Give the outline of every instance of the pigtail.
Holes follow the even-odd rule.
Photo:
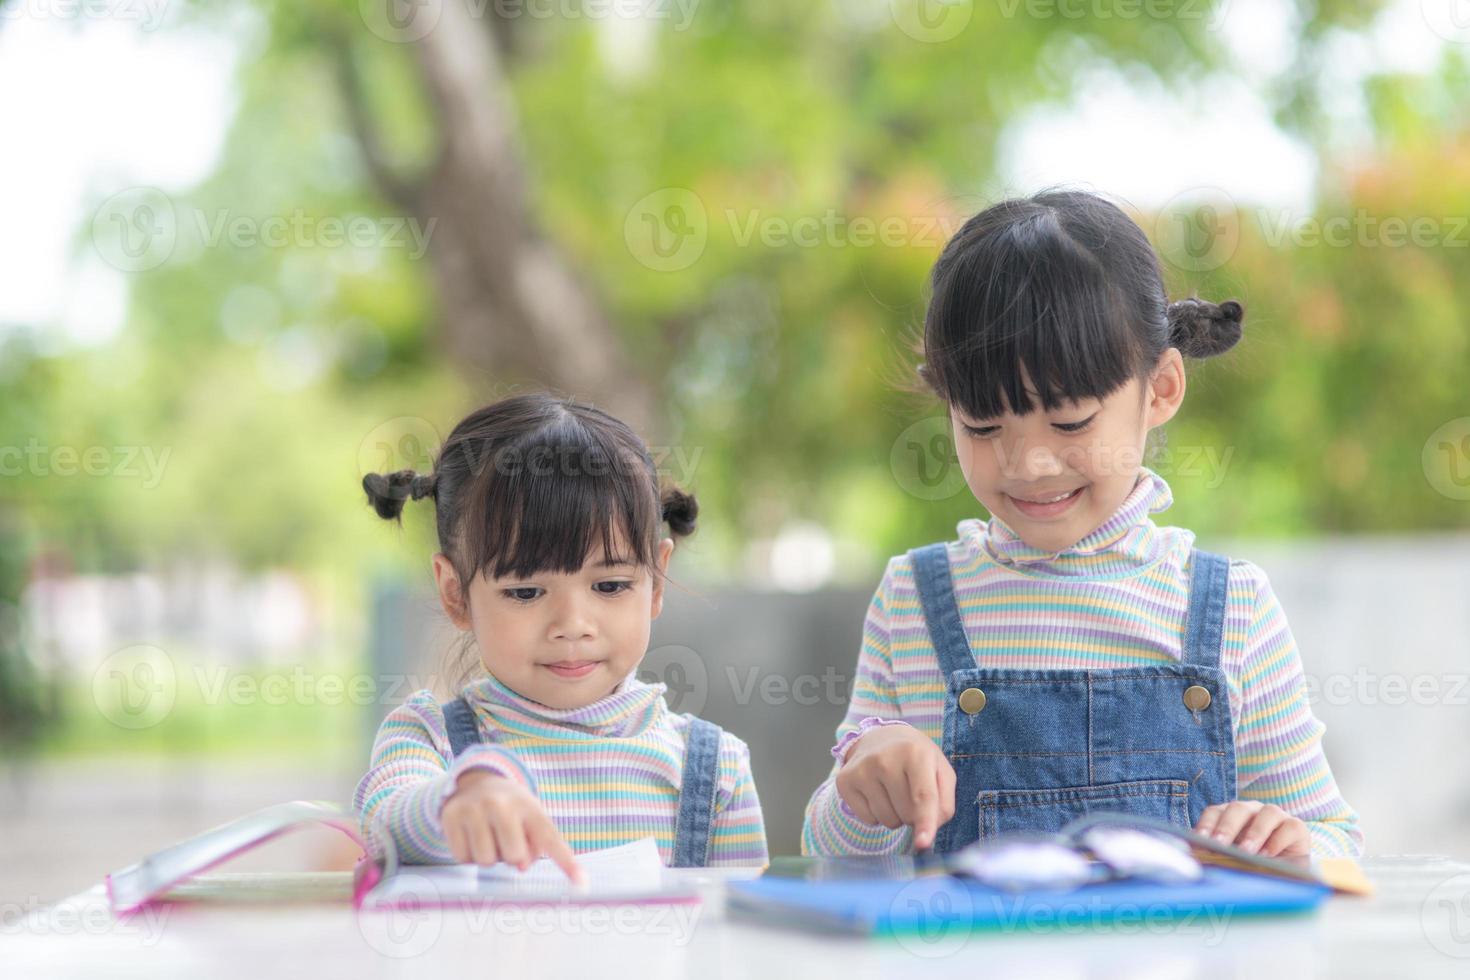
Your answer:
[[[1243,308],[1239,302],[1232,300],[1217,305],[1195,297],[1191,297],[1169,304],[1167,312],[1169,331],[1169,345],[1178,348],[1184,356],[1192,358],[1208,358],[1226,352],[1238,343],[1243,333]]]
[[[432,472],[420,474],[409,469],[365,475],[360,482],[376,515],[399,523],[407,500],[432,496],[439,551],[450,559],[462,583],[483,572],[488,578],[524,577],[546,570],[576,571],[599,544],[611,550],[620,531],[630,551],[620,556],[645,568],[656,569],[665,523],[677,538],[694,532],[698,510],[694,495],[672,487],[664,490],[647,446],[630,427],[602,410],[543,393],[529,393],[505,398],[470,413],[456,425],[435,454]]]
[[[406,501],[435,495],[437,479],[435,474],[419,474],[412,470],[401,470],[387,474],[370,473],[363,478],[362,485],[372,506],[380,518],[401,522],[401,513]]]
[[[698,505],[694,496],[676,487],[668,487],[661,492],[662,519],[667,522],[674,536],[681,537],[691,534],[695,529],[698,512]]]

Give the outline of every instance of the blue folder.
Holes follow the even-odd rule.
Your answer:
[[[1226,917],[1308,913],[1316,908],[1332,891],[1324,885],[1273,878],[1224,868],[1206,867],[1202,880],[1185,884],[1163,884],[1127,879],[1090,884],[1069,891],[1005,891],[962,878],[937,873],[910,878],[872,877],[787,877],[768,874],[756,880],[729,883],[727,894],[730,913],[763,921],[825,930],[878,935],[918,934],[932,935],[950,928],[1003,931],[1042,931],[1129,922],[1167,923],[1197,921],[1201,916]]]

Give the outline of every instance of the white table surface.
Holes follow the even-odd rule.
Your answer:
[[[1470,864],[1435,855],[1370,858],[1363,865],[1378,889],[1372,898],[1333,897],[1311,916],[1167,925],[1141,922],[1108,930],[1052,927],[1048,932],[951,933],[934,940],[830,936],[762,926],[725,915],[723,883],[754,872],[672,872],[698,881],[704,903],[679,907],[620,906],[557,912],[433,910],[358,915],[342,897],[284,905],[164,905],[150,915],[119,921],[111,917],[102,884],[47,908],[8,912],[0,923],[0,975],[9,980],[49,977],[243,978],[273,980],[282,977],[636,977],[642,980],[691,976],[794,980],[810,976],[856,978],[885,976],[1096,977],[1470,977]],[[346,874],[281,875],[210,875],[207,881],[233,888],[288,878],[299,887],[341,897],[347,888]]]

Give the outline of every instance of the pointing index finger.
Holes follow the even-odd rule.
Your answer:
[[[586,873],[577,862],[573,851],[555,827],[549,824],[549,819],[546,825],[538,835],[538,842],[548,857],[565,872],[574,885],[585,887],[588,883]]]

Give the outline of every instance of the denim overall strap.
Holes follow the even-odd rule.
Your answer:
[[[1229,559],[1197,548],[1192,552],[1189,603],[1181,662],[1211,668],[1218,668],[1223,637],[1223,628],[1228,586]]]
[[[942,672],[947,676],[976,667],[975,658],[965,633],[954,590],[946,543],[940,542],[909,551],[910,558],[930,640],[936,652]]]
[[[440,704],[443,713],[451,749],[451,756],[456,759],[467,747],[480,743],[481,737],[473,710],[466,700],[461,696]]]
[[[686,747],[671,867],[705,867],[708,862],[718,780],[721,729],[717,726],[700,718],[692,718],[686,733]]]
[[[936,834],[933,848],[942,854],[1016,830],[1056,832],[1076,818],[1098,811],[1117,811],[1192,827],[1206,805],[1234,800],[1236,783],[1234,749],[1226,680],[1220,668],[1229,561],[1201,550],[1190,557],[1189,597],[1180,662],[1109,668],[1004,668],[980,665],[964,635],[945,544],[911,551],[916,582],[931,642],[947,688],[941,748],[956,772],[955,814]],[[1189,690],[1200,686],[1213,697],[1202,701]]]

